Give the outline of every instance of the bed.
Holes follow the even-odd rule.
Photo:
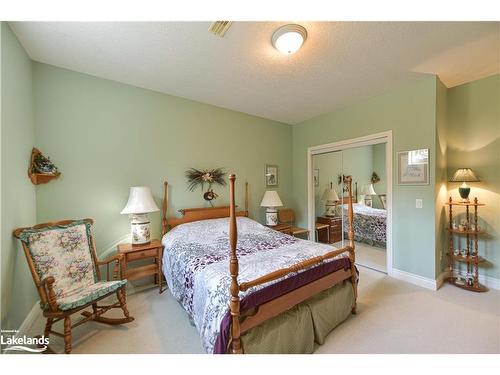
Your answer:
[[[330,331],[356,311],[357,283],[352,225],[348,233],[351,239],[348,246],[337,249],[330,246],[300,239],[275,231],[248,218],[248,186],[245,190],[245,211],[236,211],[234,188],[235,176],[230,174],[230,206],[209,208],[182,210],[183,217],[167,218],[168,196],[168,186],[166,182],[163,209],[163,239],[164,253],[162,261],[162,268],[171,293],[186,311],[199,333],[203,347],[207,353],[307,353],[313,351],[315,342],[321,344]],[[352,205],[348,203],[349,220],[352,224]]]
[[[357,241],[364,242],[374,246],[385,248],[386,242],[387,210],[374,208],[361,204],[356,203],[352,205],[354,214],[353,217],[354,239]],[[350,224],[344,219],[344,231],[346,238]],[[346,217],[347,215],[348,205],[344,203],[343,208]]]

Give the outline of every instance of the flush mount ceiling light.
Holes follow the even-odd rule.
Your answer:
[[[272,38],[272,45],[279,51],[284,54],[292,54],[298,51],[301,47],[307,37],[307,31],[303,26],[295,24],[289,24],[283,26],[279,28],[273,33]]]

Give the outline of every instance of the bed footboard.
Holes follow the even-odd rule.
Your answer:
[[[238,284],[238,262],[236,250],[237,240],[236,209],[234,191],[236,176],[232,173],[229,177],[230,183],[230,223],[229,228],[230,262],[229,268],[231,277],[230,294],[230,311],[232,319],[231,336],[229,352],[236,354],[243,353],[240,338],[242,331],[246,331],[288,309],[314,295],[346,279],[350,279],[354,293],[354,301],[351,312],[356,314],[357,286],[357,275],[355,265],[355,254],[353,220],[352,191],[352,177],[346,177],[345,181],[349,195],[348,210],[348,236],[349,244],[339,249],[334,250],[323,255],[311,258],[286,268],[275,271],[256,279]],[[298,272],[332,259],[345,252],[349,254],[350,270],[334,272],[276,299],[272,300],[261,306],[256,314],[246,318],[240,327],[240,303],[239,292],[247,290],[252,287],[273,281],[292,273]]]

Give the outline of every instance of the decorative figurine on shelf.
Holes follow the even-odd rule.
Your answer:
[[[30,164],[28,170],[28,175],[33,184],[37,185],[49,182],[50,180],[58,178],[61,175],[58,169],[50,159],[50,158],[44,156],[38,148],[33,148],[31,153]]]
[[[212,186],[214,184],[222,186],[226,186],[226,179],[225,181],[226,172],[222,168],[218,168],[210,170],[198,170],[194,168],[190,168],[185,174],[188,184],[188,189],[193,192],[200,185],[202,192],[206,183],[208,186],[207,191],[203,194],[203,198],[210,203],[211,207],[213,205],[212,201],[219,196],[213,191]]]
[[[51,162],[50,158],[44,156],[40,153],[39,153],[35,155],[33,163],[33,172],[36,173],[51,174],[55,174],[58,172],[58,168]]]

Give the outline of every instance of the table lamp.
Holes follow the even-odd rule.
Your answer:
[[[143,186],[137,187],[130,187],[130,191],[128,201],[121,214],[128,214],[130,219],[131,224],[132,244],[135,245],[145,244],[150,242],[150,222],[148,213],[159,211],[159,210],[153,198],[150,188]]]
[[[470,191],[470,187],[467,186],[466,182],[481,182],[470,168],[460,168],[455,171],[453,176],[449,182],[462,182],[462,184],[459,188],[459,193],[464,202],[466,202],[470,199],[468,199]]]
[[[266,191],[260,205],[262,207],[266,207],[266,226],[276,226],[278,223],[278,216],[276,207],[283,206],[281,199],[276,191]]]
[[[324,216],[331,217],[335,216],[335,208],[339,199],[338,195],[334,189],[333,190],[333,185],[334,184],[330,183],[330,187],[326,189],[325,190],[322,196],[321,200],[325,201],[325,211]]]
[[[362,186],[361,190],[361,194],[363,198],[363,204],[367,203],[366,202],[364,197],[369,196],[370,203],[368,204],[371,204],[371,196],[376,195],[378,195],[377,194],[374,189],[372,183],[370,183]]]

